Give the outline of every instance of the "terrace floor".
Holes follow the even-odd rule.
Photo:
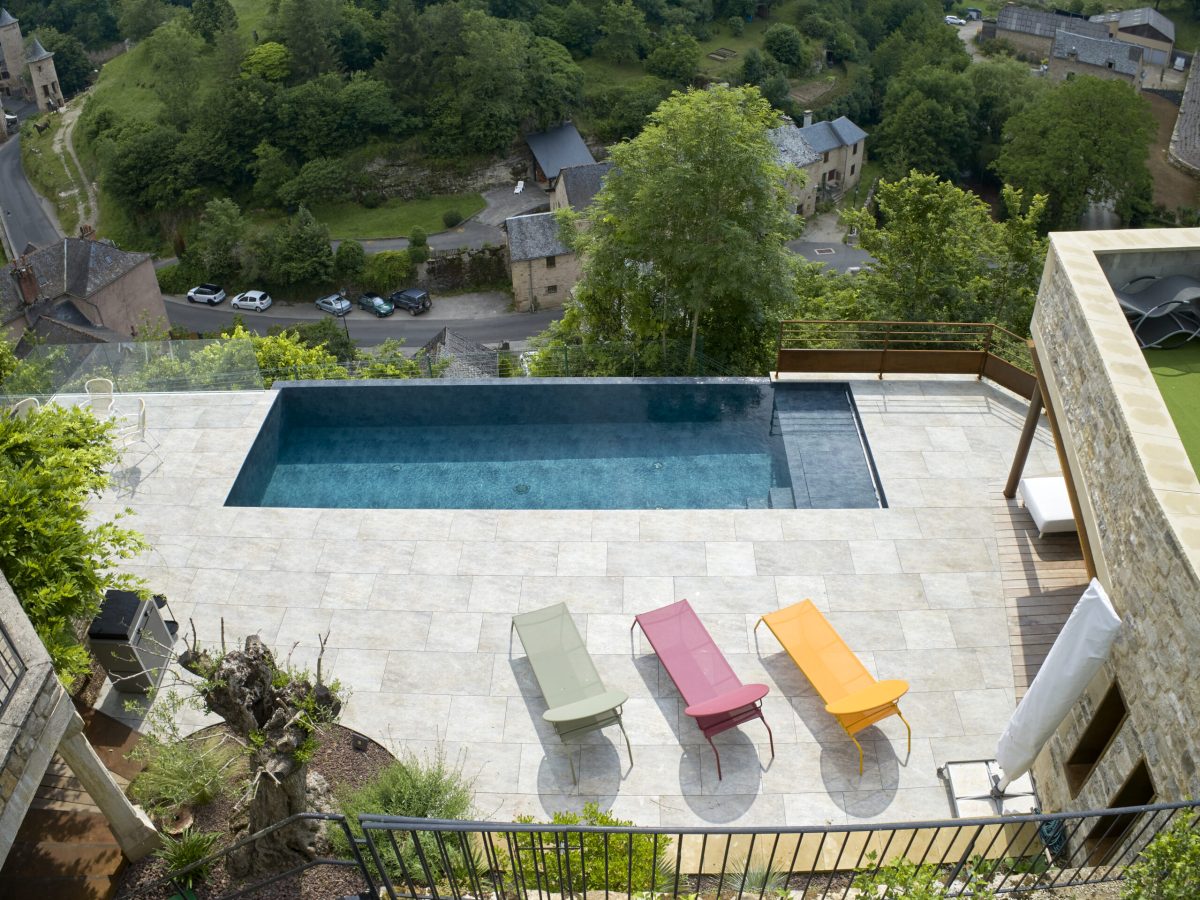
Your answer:
[[[1000,499],[1026,405],[987,383],[953,379],[851,380],[890,507],[876,510],[561,511],[348,510],[229,508],[221,506],[274,395],[270,392],[147,396],[149,424],[166,460],[139,482],[129,479],[94,505],[97,515],[110,516],[125,506],[154,549],[125,566],[168,597],[185,630],[190,619],[205,641],[256,633],[295,663],[312,666],[321,632],[329,635],[325,669],[354,690],[341,721],[398,751],[443,752],[474,777],[480,818],[542,817],[592,800],[637,824],[817,824],[949,817],[949,802],[935,769],[945,761],[989,757],[1014,705],[1014,654],[1021,657],[1021,629],[1014,626],[1012,648],[1000,543],[1023,513]],[[616,729],[589,736],[579,749],[580,783],[573,785],[566,749],[540,719],[545,708],[519,645],[509,644],[511,614],[566,600],[607,684],[630,694],[624,718],[633,747],[632,767]],[[773,761],[762,724],[756,721],[718,736],[725,780],[718,781],[712,752],[682,709],[682,701],[641,635],[631,645],[632,616],[680,598],[689,599],[743,681],[769,684],[764,710],[776,738]],[[767,630],[752,631],[759,614],[811,597],[878,678],[906,678],[912,688],[901,705],[913,728],[912,753],[905,754],[904,725],[894,717],[861,734],[867,758],[859,776],[857,752]],[[1058,472],[1052,439],[1041,426],[1026,470],[1030,475]],[[122,716],[121,697],[107,691],[101,708]]]

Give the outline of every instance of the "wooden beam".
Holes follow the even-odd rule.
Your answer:
[[[1003,491],[1004,497],[1011,499],[1015,497],[1016,491],[1022,476],[1036,431],[1043,405],[1040,381],[1034,389],[1023,427],[1014,456],[1007,483]]]

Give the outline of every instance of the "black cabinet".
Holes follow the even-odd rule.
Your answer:
[[[163,614],[167,607],[165,597],[159,596],[144,601],[134,592],[110,589],[105,595],[100,611],[89,627],[88,640],[93,654],[118,691],[145,694],[157,685],[165,668],[171,662],[178,625]]]

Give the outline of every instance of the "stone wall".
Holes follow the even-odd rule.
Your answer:
[[[0,618],[18,654],[26,666],[26,670],[0,718],[0,863],[5,858],[44,774],[51,757],[74,714],[74,709],[54,672],[46,652],[6,581],[0,575]]]
[[[1039,61],[1049,59],[1054,39],[1021,32],[998,28],[996,28],[996,39],[1005,41],[1014,47],[1018,52],[1026,55],[1029,59]]]
[[[418,267],[417,277],[419,285],[432,293],[456,293],[470,290],[493,289],[506,285],[509,277],[506,262],[506,249],[502,247],[486,247],[481,249],[465,249],[450,251],[434,251],[426,262]]]
[[[554,257],[555,266],[547,267],[545,258],[515,261],[511,263],[513,293],[516,309],[520,311],[562,306],[581,277],[580,262],[574,253],[567,253]]]
[[[1200,728],[1200,656],[1200,583],[1196,563],[1200,546],[1200,487],[1161,397],[1112,293],[1105,269],[1121,282],[1129,272],[1147,273],[1185,264],[1200,248],[1200,231],[1193,229],[1054,235],[1034,314],[1032,330],[1080,502],[1098,573],[1124,623],[1109,659],[1040,756],[1034,770],[1044,808],[1049,811],[1107,807],[1142,759],[1149,769],[1157,801],[1168,801],[1200,796]],[[1076,794],[1068,782],[1063,768],[1113,680],[1118,681],[1127,709],[1127,717]],[[1122,247],[1142,251],[1140,260],[1129,259]]]
[[[1064,81],[1072,74],[1079,76],[1088,76],[1106,80],[1116,80],[1132,85],[1136,90],[1140,89],[1140,81],[1135,76],[1102,67],[1081,62],[1077,59],[1066,59],[1052,56],[1049,61],[1048,69],[1051,79],[1055,81]]]

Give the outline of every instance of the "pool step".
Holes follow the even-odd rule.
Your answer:
[[[774,487],[769,489],[768,500],[768,504],[769,508],[778,509],[795,509],[796,507],[793,489],[790,486],[786,487]]]

